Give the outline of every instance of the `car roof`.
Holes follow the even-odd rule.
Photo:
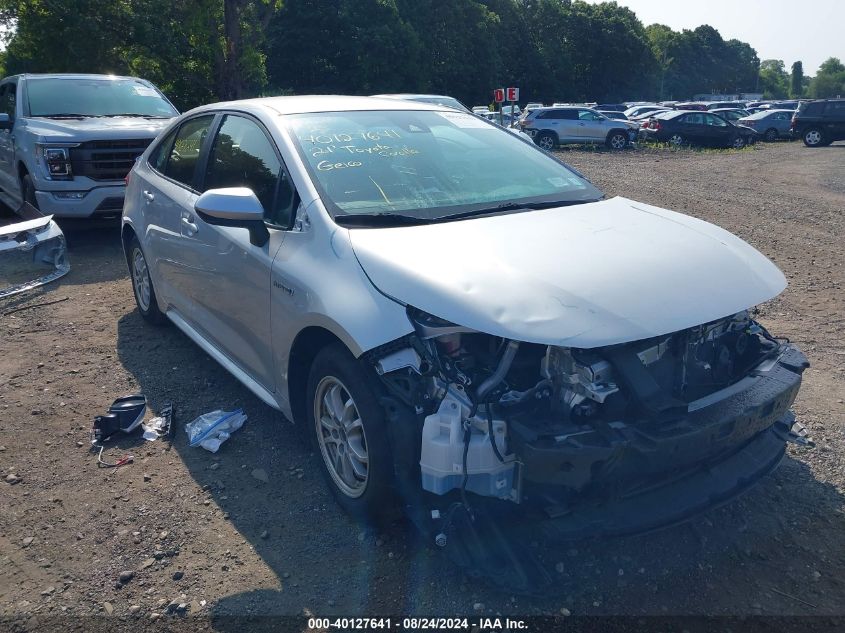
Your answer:
[[[15,76],[27,79],[43,78],[66,79],[110,80],[116,80],[125,79],[146,81],[138,77],[107,74],[73,73],[23,73]]]
[[[387,110],[425,110],[455,112],[456,110],[447,106],[416,101],[391,98],[333,95],[303,95],[301,96],[287,96],[265,97],[209,104],[195,108],[192,112],[208,110],[239,109],[269,110],[281,115],[326,112]]]

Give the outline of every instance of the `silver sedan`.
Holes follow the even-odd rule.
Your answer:
[[[789,411],[806,364],[803,354],[756,323],[747,309],[780,294],[787,282],[775,265],[741,239],[698,219],[619,197],[607,198],[580,174],[531,143],[473,115],[439,105],[362,97],[278,97],[208,105],[179,116],[145,151],[128,177],[122,236],[139,313],[151,323],[170,321],[269,405],[301,425],[317,452],[330,487],[341,504],[358,518],[380,518],[400,504],[442,545],[453,531],[495,506],[532,520],[549,519],[564,533],[624,533],[676,521],[743,491],[780,462],[793,420]],[[550,516],[547,508],[567,508]]]

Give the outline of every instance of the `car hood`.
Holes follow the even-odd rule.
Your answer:
[[[44,142],[83,142],[91,140],[154,138],[166,126],[170,123],[171,119],[149,119],[134,117],[123,117],[105,118],[94,117],[83,119],[52,119],[32,118],[27,120],[27,130],[32,134],[39,136]]]
[[[719,227],[685,215],[619,197],[573,206],[427,225],[378,229],[350,229],[350,239],[357,259],[375,287],[389,297],[455,323],[485,333],[528,342],[590,348],[659,336],[728,316],[773,298],[787,286],[784,276],[773,263],[747,243]]]

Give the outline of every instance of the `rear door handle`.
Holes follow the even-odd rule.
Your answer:
[[[189,235],[195,235],[198,231],[198,226],[187,217],[182,217],[181,222],[184,231]]]
[[[144,189],[143,194],[144,198],[148,201],[146,202],[151,202],[155,200],[155,195],[152,193]]]

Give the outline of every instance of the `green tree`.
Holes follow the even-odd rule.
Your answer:
[[[803,96],[804,88],[804,79],[803,66],[801,61],[795,61],[791,67],[790,86],[790,96],[794,98],[799,98]]]
[[[789,90],[789,76],[785,69],[784,62],[780,60],[769,59],[761,61],[759,74],[760,82],[760,88],[763,93],[764,98],[771,99],[787,98]]]
[[[814,98],[828,98],[832,97],[845,96],[845,66],[838,58],[832,57],[824,62],[820,67],[818,72],[815,77],[811,80],[809,88],[810,95]]]

